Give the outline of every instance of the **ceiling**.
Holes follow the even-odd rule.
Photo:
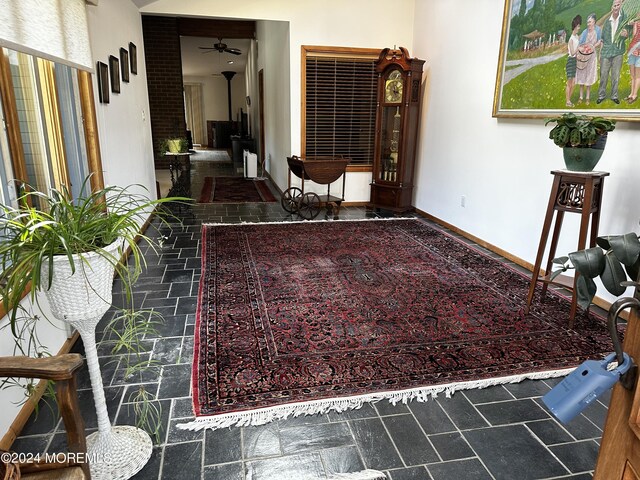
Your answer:
[[[201,46],[206,47],[213,47],[213,44],[218,43],[220,39],[208,37],[202,37],[180,36],[183,75],[190,76],[203,76],[218,75],[223,71],[232,71],[240,73],[244,73],[248,56],[248,52],[250,45],[250,39],[241,39],[223,38],[222,42],[226,44],[230,48],[237,48],[242,52],[241,55],[235,55],[225,52],[221,53],[215,50],[206,51],[197,48]],[[233,64],[228,64],[227,61],[233,61]]]

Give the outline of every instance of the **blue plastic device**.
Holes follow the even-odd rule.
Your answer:
[[[627,372],[633,363],[628,354],[624,353],[624,362],[611,370],[607,370],[607,366],[616,359],[616,353],[611,353],[603,361],[589,360],[584,362],[550,391],[542,397],[544,403],[559,421],[567,423],[580,413],[592,402],[605,392],[613,387],[623,374]]]

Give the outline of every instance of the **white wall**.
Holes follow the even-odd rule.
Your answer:
[[[551,170],[564,168],[562,152],[548,137],[549,127],[545,127],[543,119],[497,119],[491,117],[504,3],[493,0],[417,0],[414,21],[413,55],[427,59],[427,76],[425,100],[423,107],[417,171],[416,207],[446,221],[527,261],[534,262],[552,182]],[[640,212],[637,196],[640,172],[638,168],[637,139],[640,124],[619,122],[616,130],[609,135],[606,150],[596,169],[612,173],[605,181],[600,230],[601,235],[637,231]],[[578,215],[568,213],[565,217],[558,253],[566,253],[577,249]],[[462,18],[470,11],[474,11],[471,30],[465,29],[461,34],[452,34],[451,25],[441,19]],[[461,195],[466,196],[466,208],[460,207]],[[469,38],[473,32],[473,50],[469,52]],[[602,287],[597,294],[610,299]]]
[[[316,45],[379,48],[398,46],[407,47],[412,55],[413,27],[407,20],[414,10],[414,0],[396,0],[392,2],[393,10],[403,14],[393,15],[382,13],[389,10],[390,2],[383,0],[327,0],[320,2],[285,0],[256,1],[252,0],[220,1],[202,0],[158,0],[140,9],[141,13],[153,13],[169,15],[187,15],[236,19],[274,20],[288,22],[289,41],[273,52],[260,39],[270,34],[281,35],[282,31],[258,25],[259,65],[265,65],[265,133],[266,152],[272,159],[270,169],[271,176],[281,188],[287,184],[286,155],[300,154],[301,142],[301,99],[300,62],[302,45]],[[349,174],[346,201],[368,201],[371,175]],[[284,91],[287,84],[277,81],[277,77],[285,72],[273,71],[275,61],[276,69],[284,67],[286,56],[289,60],[289,92]],[[272,123],[274,119],[278,122],[286,121],[290,116],[290,133],[284,132],[289,127],[281,123]],[[460,18],[468,17],[468,11],[460,11]],[[283,111],[284,105],[288,105],[289,113]]]
[[[119,58],[119,47],[128,48],[130,41],[137,45],[138,75],[130,74],[130,83],[121,82],[121,94],[110,93],[110,104],[99,104],[96,75],[93,76],[95,100],[105,184],[125,186],[133,184],[140,184],[145,186],[150,197],[155,198],[156,194],[152,139],[151,134],[143,38],[140,13],[130,0],[110,0],[99,2],[98,6],[87,5],[90,38],[94,62],[101,61],[108,64],[109,54]]]
[[[263,69],[264,79],[264,115],[265,143],[264,147],[265,169],[278,184],[282,190],[286,189],[287,168],[286,159],[291,153],[292,134],[290,126],[292,122],[291,93],[290,58],[284,53],[289,51],[289,22],[259,21],[256,27],[256,33],[258,48],[258,71]]]

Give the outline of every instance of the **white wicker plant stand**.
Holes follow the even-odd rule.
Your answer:
[[[103,249],[105,254],[111,256],[110,260],[96,253],[74,255],[75,273],[72,272],[68,257],[64,256],[54,257],[54,277],[50,288],[45,293],[55,317],[68,323],[77,329],[83,341],[98,421],[98,432],[92,434],[87,437],[87,444],[91,476],[95,480],[124,480],[130,478],[143,468],[151,456],[152,450],[152,442],[147,432],[132,426],[111,426],[107,410],[95,339],[95,330],[98,323],[111,304],[114,268],[113,262],[119,260],[122,241],[117,241]],[[41,275],[46,284],[49,272],[49,264],[44,262]]]

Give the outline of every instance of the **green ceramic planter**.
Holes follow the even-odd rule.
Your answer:
[[[566,168],[571,171],[586,172],[593,171],[603,153],[606,142],[606,135],[602,135],[592,147],[564,147],[563,152]]]

